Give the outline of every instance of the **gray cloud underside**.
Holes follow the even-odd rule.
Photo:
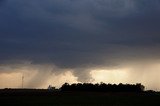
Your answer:
[[[129,63],[133,61],[142,61],[146,59],[150,60],[151,59],[156,60],[160,58],[160,48],[159,50],[160,42],[160,30],[159,32],[160,24],[160,0],[40,0],[0,0],[0,64],[6,64],[10,62],[25,61],[30,61],[34,64],[54,64],[59,67],[64,68],[71,68],[79,70],[83,67],[112,67],[119,66],[122,64]]]

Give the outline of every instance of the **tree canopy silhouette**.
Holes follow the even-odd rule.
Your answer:
[[[108,84],[102,83],[98,84],[97,82],[97,84],[87,83],[76,83],[69,85],[71,84],[65,83],[65,85],[64,83],[60,89],[63,91],[91,91],[106,92],[140,92],[144,91],[145,87],[140,83],[134,84],[123,84],[121,83],[117,85],[115,84]]]

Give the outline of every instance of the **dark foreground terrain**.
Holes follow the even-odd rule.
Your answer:
[[[125,92],[126,93],[119,92],[115,93],[107,92],[75,92],[71,91],[65,92],[59,91],[39,90],[31,90],[33,89],[27,90],[15,90],[12,89],[8,90],[0,90],[0,106],[160,106],[160,93],[156,92],[145,92],[133,93]]]

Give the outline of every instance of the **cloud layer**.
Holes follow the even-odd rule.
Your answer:
[[[150,1],[152,0],[44,0],[41,1],[37,0],[0,0],[0,65],[0,73],[7,73],[14,72],[10,70],[1,68],[13,64],[22,64],[26,66],[25,62],[31,62],[30,66],[34,65],[38,65],[46,67],[45,64],[58,67],[57,72],[65,72],[66,69],[72,70],[73,74],[78,77],[78,81],[88,81],[92,79],[89,73],[91,69],[111,69],[129,67],[133,69],[137,73],[142,72],[136,68],[135,64],[141,64],[145,67],[146,61],[150,61],[153,63],[159,61],[160,57],[159,52],[160,54],[160,33],[159,29],[160,25],[160,1],[158,0]],[[39,72],[44,74],[50,72],[43,68]]]

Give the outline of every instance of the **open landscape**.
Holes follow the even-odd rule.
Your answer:
[[[0,106],[160,106],[160,0],[0,0]]]
[[[16,106],[144,106],[152,106],[150,105],[156,106],[160,105],[160,92],[150,91],[143,91],[143,89],[137,89],[142,87],[144,86],[139,84],[133,85],[124,85],[120,84],[118,85],[112,84],[114,85],[106,84],[92,84],[88,83],[82,84],[74,84],[68,85],[70,84],[64,83],[61,88],[57,89],[1,89],[0,92],[0,101],[1,105],[5,106],[9,105]],[[104,89],[105,88],[113,88],[109,90]],[[128,88],[126,89],[119,89],[121,88]],[[133,91],[133,88],[137,88],[135,89]]]
[[[42,90],[34,90],[20,89],[14,90],[10,89],[12,90],[0,90],[0,102],[2,106],[47,106],[156,106],[160,105],[160,93],[158,92],[151,92],[133,93],[128,93],[120,92],[116,93],[110,92],[67,92],[54,91]]]

